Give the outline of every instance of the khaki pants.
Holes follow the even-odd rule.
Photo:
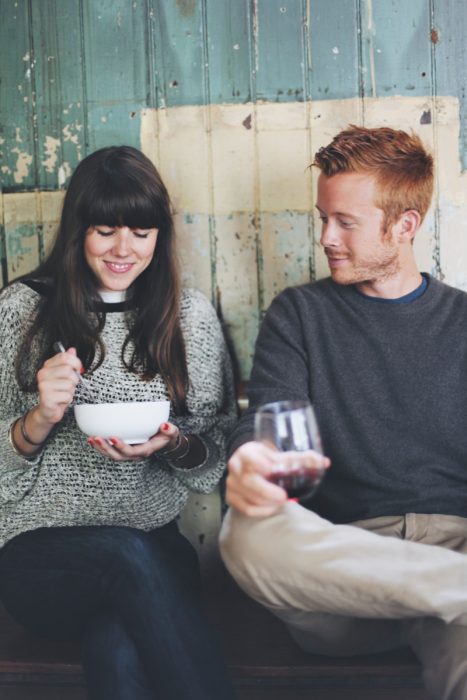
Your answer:
[[[467,556],[467,519],[451,516],[408,514],[404,516],[390,516],[357,522],[350,525],[334,525],[291,501],[277,515],[262,519],[248,518],[231,509],[225,518],[220,537],[221,552],[227,568],[244,590],[285,622],[295,640],[306,650],[317,654],[342,655],[377,652],[409,643],[422,663],[425,686],[436,700],[467,700]]]

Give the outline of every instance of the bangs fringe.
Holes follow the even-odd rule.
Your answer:
[[[158,212],[159,207],[134,181],[116,182],[109,180],[105,185],[88,190],[89,195],[81,201],[77,212],[84,228],[94,225],[121,226],[146,229],[151,228],[159,228],[160,224]]]

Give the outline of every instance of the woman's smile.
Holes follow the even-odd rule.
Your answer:
[[[158,228],[143,229],[120,226],[95,225],[87,228],[84,246],[84,254],[88,265],[98,280],[100,291],[125,291],[148,266],[153,258],[156,246],[158,232]]]

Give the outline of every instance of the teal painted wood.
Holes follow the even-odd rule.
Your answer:
[[[256,95],[258,99],[270,101],[304,101],[306,93],[305,89],[307,70],[306,62],[308,55],[304,42],[304,25],[306,21],[306,3],[301,0],[254,0],[253,7],[256,11],[253,20],[253,66],[256,76]]]
[[[81,0],[83,4],[83,53],[85,73],[85,98],[89,139],[87,151],[115,144],[139,145],[140,110],[148,104],[147,36],[146,7],[145,0],[133,0],[129,2],[116,2],[112,0]]]
[[[360,94],[360,67],[359,14],[360,10],[358,0],[313,0],[310,21],[310,41],[312,89],[311,94],[314,99],[343,99]]]
[[[307,99],[337,99],[356,96],[425,95],[458,95],[461,112],[461,157],[467,164],[467,98],[465,93],[467,10],[465,0],[263,0],[23,0],[0,0],[0,123],[3,153],[0,174],[5,191],[56,188],[81,158],[94,149],[117,142],[139,146],[141,109],[148,106],[158,107],[262,100],[283,102]]]
[[[74,0],[50,0],[46,2],[35,2],[31,3],[33,33],[32,38],[35,61],[35,100],[37,143],[37,156],[38,178],[42,189],[56,190],[63,186],[71,173],[86,152],[87,130],[83,96],[85,92],[83,73],[83,57],[81,51],[81,19],[80,4]]]
[[[452,0],[448,2],[441,0],[435,0],[433,10],[433,30],[431,34],[435,71],[436,87],[436,93],[442,95],[457,95],[460,103],[460,157],[463,169],[467,168],[467,94],[466,90],[467,72],[467,54],[466,47],[467,25],[467,9],[465,0]]]
[[[35,154],[33,93],[34,89],[34,57],[32,52],[30,31],[31,27],[30,9],[28,0],[2,0],[0,7],[0,152],[0,182],[4,190],[22,190],[34,187],[38,180],[35,171],[37,161]]]
[[[209,95],[211,103],[247,102],[252,100],[251,80],[252,60],[252,54],[250,50],[252,31],[247,3],[239,1],[235,2],[231,0],[206,0],[206,18],[209,76]]]
[[[430,3],[425,0],[385,0],[385,2],[376,2],[369,0],[361,0],[362,79],[364,95],[368,97],[383,97],[387,95],[431,95],[432,90],[431,75],[431,49],[430,45],[431,11]]]
[[[164,0],[149,0],[150,15],[155,25],[154,31],[156,72],[157,102],[154,106],[165,107],[206,104],[208,92],[206,82],[208,71],[204,32],[205,28],[205,0],[172,0],[168,3]]]

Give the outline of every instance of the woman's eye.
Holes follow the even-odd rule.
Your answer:
[[[111,236],[114,232],[114,230],[111,230],[101,229],[97,227],[95,227],[95,231],[99,234],[103,236]]]
[[[147,238],[149,234],[149,231],[133,231],[133,233],[135,236],[135,237],[143,239]]]

